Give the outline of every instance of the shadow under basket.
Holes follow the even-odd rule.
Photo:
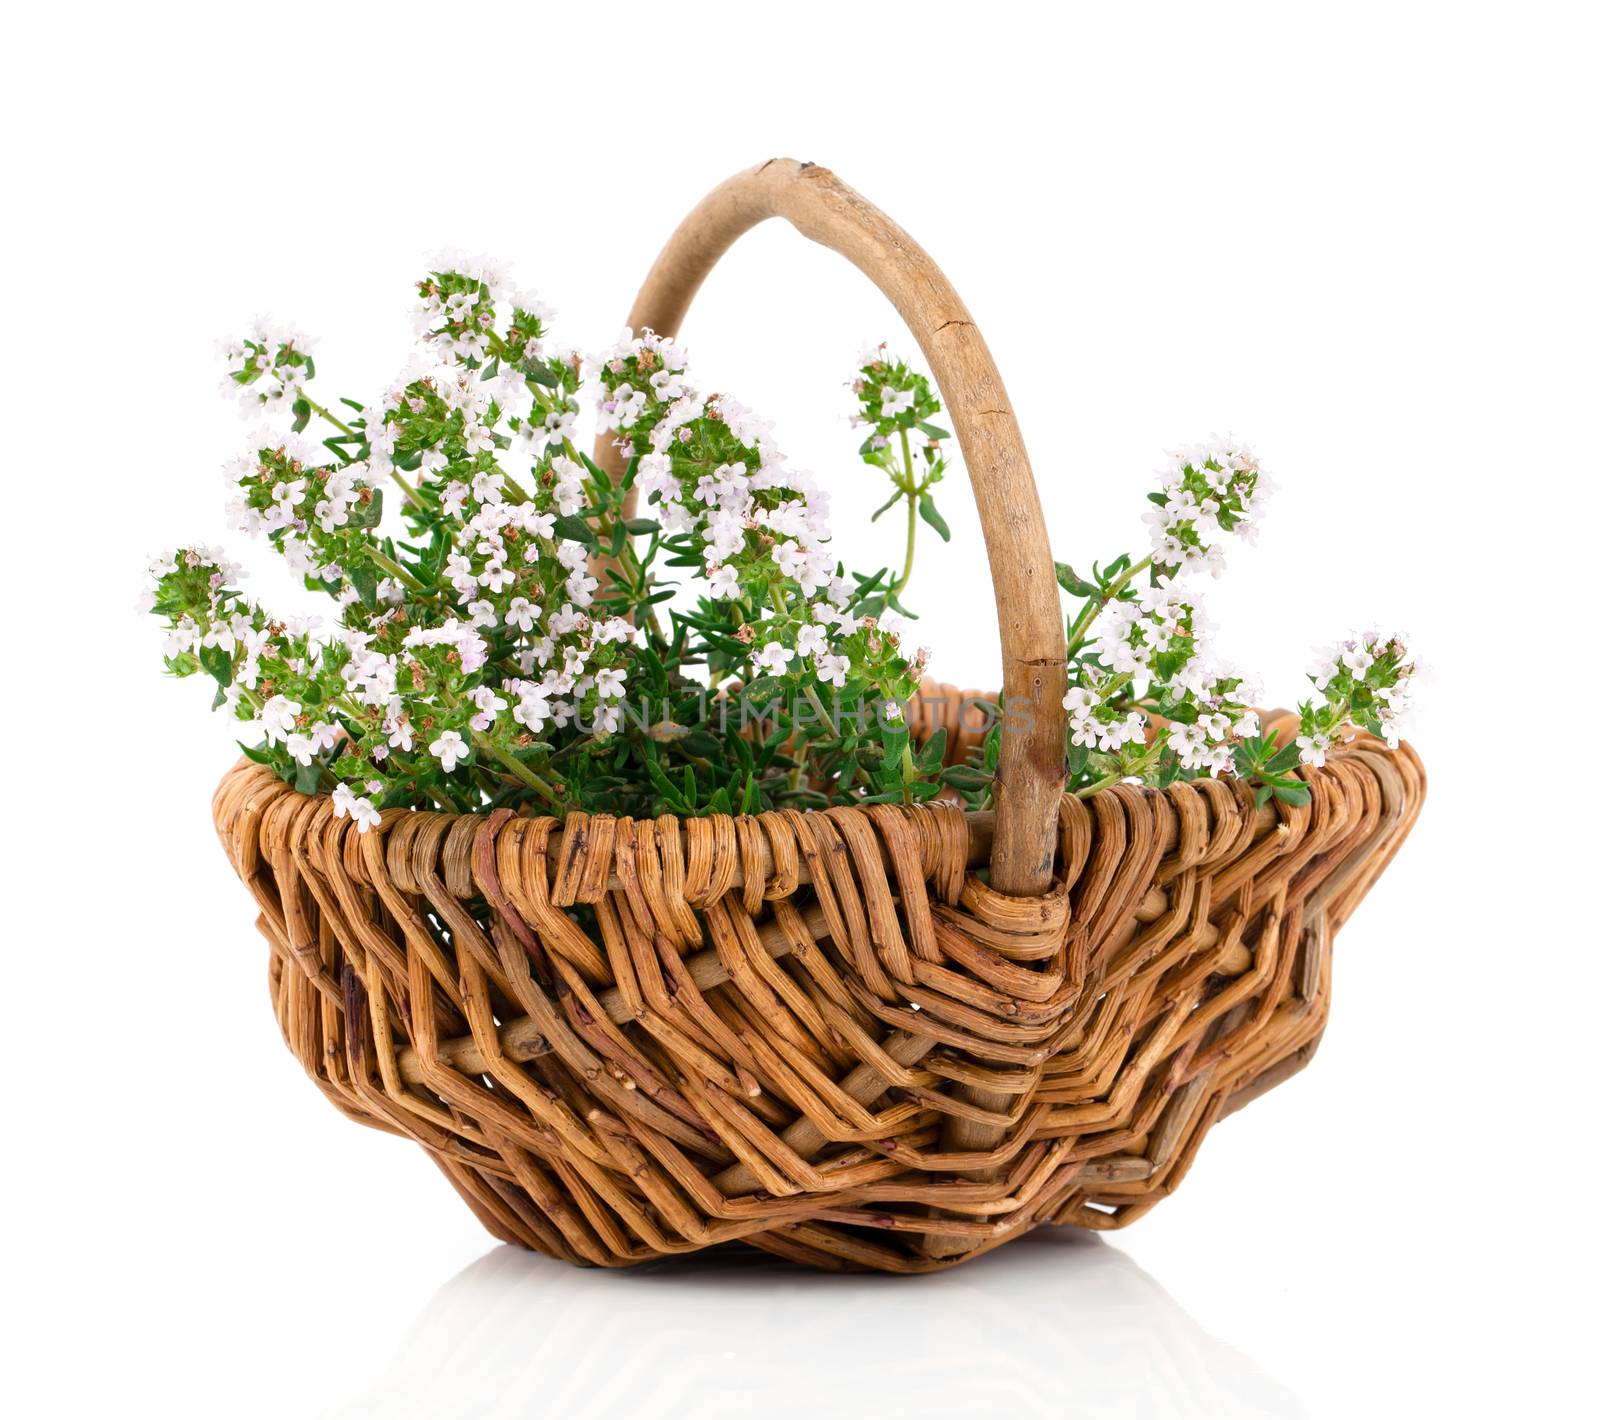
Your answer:
[[[948,805],[847,807],[682,820],[388,812],[368,834],[248,761],[228,772],[213,801],[216,826],[271,946],[270,986],[285,1041],[326,1096],[351,1119],[419,1142],[494,1236],[582,1265],[622,1266],[738,1240],[815,1268],[924,1272],[978,1255],[1047,1222],[1101,1229],[1125,1226],[1177,1187],[1210,1125],[1304,1066],[1327,1023],[1332,939],[1398,848],[1422,805],[1426,779],[1413,751],[1362,740],[1305,774],[1310,803],[1261,807],[1234,781],[1109,788],[1085,801],[1062,793],[1064,634],[1036,492],[999,378],[967,311],[916,243],[822,168],[774,161],[716,189],[675,233],[640,294],[631,323],[676,333],[699,281],[741,231],[774,214],[849,257],[891,296],[932,365],[975,486],[995,584],[1007,706],[1032,708],[1004,722],[995,814]],[[912,703],[918,737],[945,723],[952,758],[974,742],[957,691]]]

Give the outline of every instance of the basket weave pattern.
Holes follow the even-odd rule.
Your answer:
[[[812,1266],[923,1270],[982,1252],[1045,1220],[1107,1229],[1136,1219],[1178,1184],[1210,1124],[1306,1062],[1327,1020],[1331,938],[1396,849],[1422,802],[1423,775],[1412,753],[1357,747],[1310,775],[1311,804],[1254,811],[1241,790],[1210,780],[1157,792],[1124,786],[1061,805],[1059,877],[1040,899],[999,895],[973,873],[987,822],[939,804],[676,821],[391,813],[367,836],[258,767],[241,761],[219,788],[214,813],[228,854],[261,908],[275,1007],[287,1043],[327,1096],[351,1118],[419,1141],[494,1235],[580,1264],[619,1265],[738,1239]],[[1009,1102],[980,1120],[1001,1132],[981,1154],[940,1150],[940,1123],[973,1110],[952,1088],[976,1084]],[[961,1245],[931,1256],[930,1232]]]
[[[926,1271],[976,1256],[1044,1222],[1121,1227],[1173,1191],[1211,1124],[1301,1067],[1316,1047],[1327,1017],[1331,940],[1410,830],[1426,788],[1416,756],[1362,741],[1307,775],[1309,804],[1256,808],[1244,787],[1219,780],[1064,797],[1065,635],[1038,495],[1005,390],[975,323],[937,267],[908,235],[822,168],[774,160],[722,184],[678,227],[642,287],[629,323],[679,333],[693,292],[738,235],[773,215],[850,259],[891,298],[927,357],[956,430],[978,505],[994,588],[1006,707],[992,814],[965,814],[955,805],[845,807],[683,820],[387,812],[366,835],[260,767],[241,761],[216,791],[214,821],[271,946],[271,990],[285,1041],[329,1099],[353,1120],[418,1141],[493,1235],[579,1264],[622,1265],[739,1240],[812,1267]],[[925,687],[910,720],[921,741],[943,724],[952,760],[979,742],[956,690]],[[618,472],[620,453],[608,444],[596,456]]]

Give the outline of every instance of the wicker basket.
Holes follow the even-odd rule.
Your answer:
[[[258,766],[240,762],[217,790],[215,823],[271,945],[271,987],[284,1038],[323,1092],[352,1119],[420,1142],[493,1235],[579,1264],[622,1265],[740,1240],[813,1267],[924,1271],[976,1256],[1046,1221],[1107,1229],[1134,1220],[1178,1185],[1209,1126],[1306,1063],[1327,1020],[1331,939],[1410,830],[1426,786],[1415,754],[1363,741],[1309,774],[1310,804],[1260,808],[1231,782],[1112,788],[1086,802],[1062,794],[1064,633],[1038,497],[1007,397],[976,326],[936,266],[907,235],[823,168],[776,160],[723,183],[683,222],[644,283],[631,324],[676,332],[699,282],[742,231],[775,214],[852,260],[892,299],[923,349],[953,418],[977,497],[996,593],[1008,704],[994,815],[882,806],[683,820],[391,812],[366,836]],[[918,704],[913,727],[925,737],[960,701]]]

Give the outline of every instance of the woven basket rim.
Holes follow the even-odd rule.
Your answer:
[[[619,814],[602,810],[574,810],[564,818],[552,814],[528,812],[532,804],[515,810],[476,808],[457,812],[421,806],[381,810],[380,832],[409,817],[420,816],[454,820],[507,816],[531,822],[549,822],[559,826],[575,818],[581,821],[659,821],[667,818],[685,824],[721,820],[732,822],[792,814],[808,816],[832,814],[840,810],[883,808],[954,813],[955,801],[938,799],[915,804],[870,804],[845,801],[827,806],[762,810],[752,814],[712,812],[688,815],[670,813],[637,815]],[[1301,765],[1297,771],[1308,785],[1327,777],[1334,762],[1356,755],[1396,756],[1407,752],[1422,773],[1422,761],[1409,739],[1393,747],[1375,737],[1364,734],[1328,752],[1328,766]],[[1252,793],[1241,780],[1230,776],[1225,778],[1206,777],[1159,786],[1125,781],[1102,789],[1101,793],[1169,796],[1204,785],[1220,785],[1241,801],[1250,799]],[[225,772],[224,780],[241,770],[252,767],[275,780],[285,792],[311,802],[331,802],[332,792],[324,789],[308,795],[267,767],[240,755]],[[991,829],[998,811],[963,809],[960,814],[969,824]],[[1279,816],[1279,802],[1269,798],[1255,813],[1258,819]],[[1092,803],[1094,796],[1083,798],[1063,790],[1062,802]]]

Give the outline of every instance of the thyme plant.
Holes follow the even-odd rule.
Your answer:
[[[188,547],[154,562],[149,607],[166,621],[168,670],[215,680],[215,705],[258,725],[264,738],[244,751],[306,792],[326,791],[365,828],[386,808],[536,804],[547,812],[702,813],[934,798],[943,788],[944,737],[913,747],[902,709],[919,684],[928,652],[909,647],[898,599],[911,572],[848,573],[828,552],[827,496],[774,445],[769,427],[731,397],[697,392],[678,344],[645,330],[589,361],[547,346],[548,310],[484,262],[441,261],[418,285],[419,338],[431,359],[406,372],[376,401],[318,400],[311,342],[265,323],[227,348],[226,388],[248,414],[280,415],[287,428],[265,428],[228,470],[235,527],[266,539],[310,588],[333,599],[334,619],[277,616],[236,589],[241,570],[212,548]],[[896,361],[866,366],[859,411],[883,442],[931,449],[923,424],[939,407],[925,378]],[[578,450],[572,438],[586,384],[626,463],[615,477]],[[944,460],[929,453],[908,495],[927,520],[926,487]],[[705,577],[705,594],[683,607],[669,577],[688,570]],[[905,477],[874,443],[867,461]],[[320,445],[302,437],[314,419],[323,427]]]
[[[1217,659],[1195,572],[1222,573],[1229,536],[1253,542],[1270,485],[1249,448],[1231,441],[1215,440],[1173,453],[1149,499],[1150,551],[1136,562],[1126,553],[1082,577],[1065,563],[1056,564],[1057,580],[1068,598],[1069,721],[1067,755],[1070,787],[1082,796],[1129,777],[1158,787],[1204,775],[1234,775],[1253,782],[1258,806],[1271,795],[1291,805],[1309,801],[1309,789],[1293,772],[1299,764],[1321,766],[1331,745],[1362,730],[1397,745],[1414,663],[1403,637],[1372,630],[1322,652],[1310,675],[1317,693],[1301,704],[1299,733],[1293,745],[1280,744],[1275,730],[1262,735],[1255,682]]]
[[[243,751],[307,793],[323,792],[365,832],[386,809],[524,807],[550,813],[693,814],[957,797],[975,808],[991,803],[999,720],[970,764],[945,765],[945,732],[914,746],[904,715],[929,655],[910,646],[905,604],[920,524],[950,539],[931,492],[947,471],[938,397],[927,378],[880,346],[863,353],[853,383],[862,459],[892,485],[874,520],[903,504],[907,529],[898,571],[849,572],[829,551],[828,496],[776,448],[770,427],[729,395],[699,392],[677,342],[646,329],[588,360],[548,343],[550,311],[489,263],[446,257],[417,283],[416,330],[424,356],[375,400],[319,399],[311,340],[267,322],[226,347],[225,389],[247,415],[269,420],[227,469],[233,526],[266,541],[331,607],[331,616],[279,616],[237,590],[242,571],[215,548],[184,547],[153,562],[146,606],[165,621],[168,671],[214,681],[214,705],[261,732]],[[1264,795],[1303,801],[1297,763],[1319,764],[1337,739],[1358,727],[1393,738],[1411,667],[1401,640],[1373,634],[1337,646],[1319,665],[1294,747],[1263,738],[1246,679],[1215,664],[1193,571],[1220,571],[1226,535],[1251,536],[1268,485],[1247,449],[1220,441],[1178,454],[1151,499],[1152,551],[1137,562],[1124,554],[1085,578],[1057,563],[1068,609],[1070,788],[1083,795],[1128,777],[1158,785],[1203,774],[1249,776]],[[612,473],[577,448],[576,426],[587,395],[620,456]],[[686,602],[675,579],[688,575],[704,589]]]

